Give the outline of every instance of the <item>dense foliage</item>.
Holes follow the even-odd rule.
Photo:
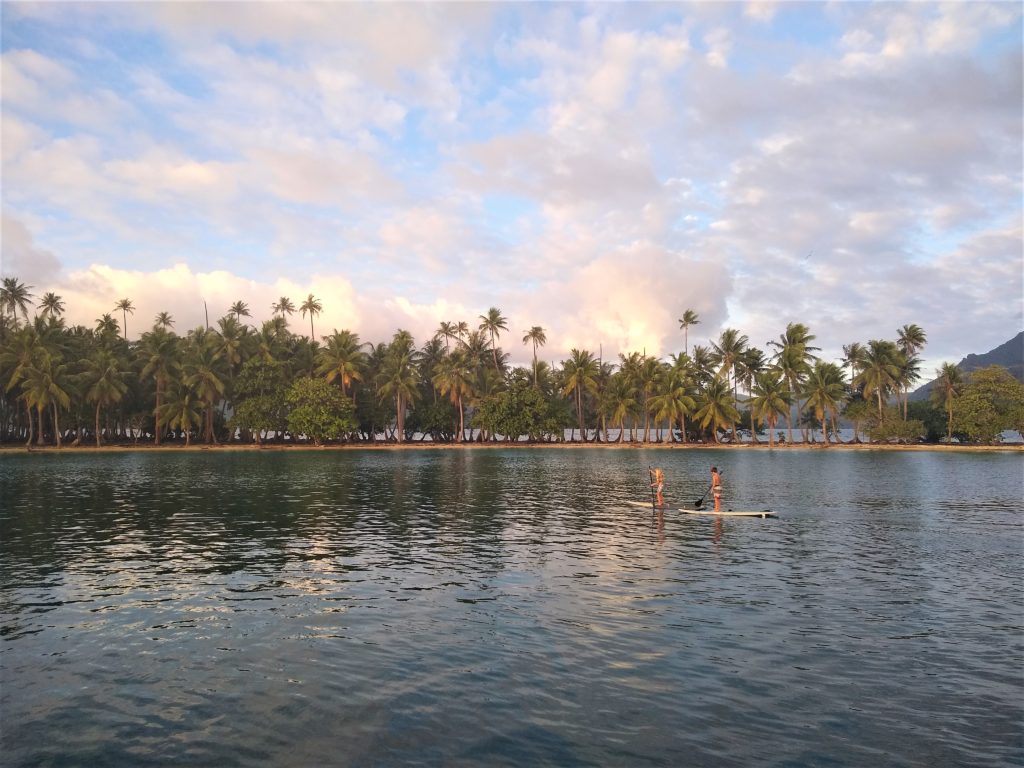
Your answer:
[[[366,343],[350,330],[337,330],[315,339],[313,319],[323,308],[312,294],[299,307],[310,319],[309,336],[291,332],[287,320],[297,309],[287,296],[274,303],[274,318],[254,327],[243,321],[251,316],[246,302],[238,301],[211,327],[199,327],[178,336],[172,316],[162,311],[138,340],[128,341],[126,324],[136,308],[123,298],[91,328],[65,325],[61,298],[49,292],[34,306],[31,289],[14,278],[4,278],[0,294],[0,440],[32,445],[119,442],[325,442],[430,440],[440,442],[515,440],[540,441],[720,442],[744,439],[792,442],[795,428],[805,441],[832,442],[838,434],[840,416],[853,425],[856,440],[993,442],[1004,429],[1024,429],[1024,387],[997,366],[964,377],[954,365],[943,365],[930,402],[909,404],[907,395],[920,377],[920,352],[926,341],[924,330],[912,324],[897,331],[897,339],[848,344],[841,362],[821,360],[809,327],[793,322],[762,351],[736,329],[727,328],[710,345],[689,347],[687,331],[701,321],[691,309],[679,320],[685,349],[663,361],[634,351],[609,362],[576,348],[556,367],[537,359],[537,350],[547,342],[544,328],[534,325],[521,339],[533,354],[530,368],[512,367],[498,342],[509,326],[498,308],[489,308],[474,329],[468,322],[442,322],[435,335],[421,346],[403,329],[386,342]]]

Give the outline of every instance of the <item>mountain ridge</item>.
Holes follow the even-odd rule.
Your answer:
[[[1019,381],[1024,382],[1024,330],[1011,339],[983,354],[969,354],[956,365],[962,372],[966,373],[992,365],[1002,365]],[[919,401],[927,398],[935,384],[936,379],[932,379],[909,394],[909,401]]]

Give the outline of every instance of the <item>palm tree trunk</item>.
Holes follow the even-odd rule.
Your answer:
[[[576,408],[580,433],[580,438],[582,442],[586,442],[586,436],[584,432],[581,389],[577,386],[576,391]]]
[[[30,447],[32,442],[33,434],[33,421],[32,410],[27,400],[25,402],[28,419],[28,432],[27,436],[26,447]]]
[[[457,394],[457,403],[459,411],[459,438],[458,442],[462,443],[465,442],[464,413],[461,394]]]
[[[56,400],[54,400],[52,404],[53,412],[55,436],[55,444],[57,448],[61,448],[62,446],[61,434],[59,424],[59,415]]]
[[[38,433],[37,438],[37,446],[44,446],[44,407],[38,404],[36,408],[37,412],[37,429]]]
[[[644,413],[644,439],[643,441],[645,444],[649,442],[649,424],[650,416],[648,406],[648,397],[645,390],[643,403]]]
[[[160,421],[161,399],[161,388],[158,381],[156,393],[156,406],[154,414],[155,422],[155,432],[154,437],[156,446],[160,445],[161,434]]]
[[[95,418],[96,446],[97,448],[101,447],[100,432],[100,411],[101,409],[100,402],[98,399],[95,414]]]
[[[402,443],[404,439],[404,414],[402,406],[402,399],[400,394],[396,394],[396,438],[397,442]]]
[[[732,442],[734,443],[738,442],[738,438],[736,422],[734,420],[732,423]],[[736,379],[734,373],[734,403],[738,404],[738,383]]]
[[[792,405],[788,405],[786,413],[787,427],[787,443],[792,445]],[[789,391],[792,395],[794,392],[793,384],[791,380],[787,380]]]

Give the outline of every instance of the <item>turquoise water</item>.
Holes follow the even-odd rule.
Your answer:
[[[1024,765],[1024,488],[1022,455],[819,451],[496,449],[484,450],[17,455],[0,456],[0,664],[2,765],[273,765]],[[709,519],[675,514],[705,492],[709,464],[724,468],[727,506],[778,510],[780,519]],[[665,467],[669,508],[661,516],[623,503],[648,498],[647,468]]]

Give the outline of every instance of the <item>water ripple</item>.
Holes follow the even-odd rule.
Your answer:
[[[1019,457],[930,454],[496,450],[462,451],[71,456],[3,458],[0,560],[3,741],[5,764],[189,765],[804,765],[1024,764],[1024,600],[1020,589],[1021,467]],[[670,512],[704,493],[708,461],[727,467],[729,503],[780,510],[779,520],[691,518]],[[667,469],[669,510],[660,514],[624,502],[647,497],[646,467],[653,462]]]

